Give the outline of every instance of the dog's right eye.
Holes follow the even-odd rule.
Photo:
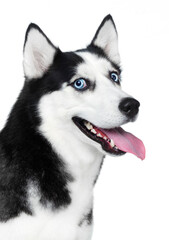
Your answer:
[[[73,87],[78,90],[84,90],[89,87],[88,86],[88,85],[86,80],[82,78],[78,79],[73,82]]]

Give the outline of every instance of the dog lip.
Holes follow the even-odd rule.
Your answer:
[[[79,117],[76,116],[72,118],[72,119],[74,123],[81,131],[82,132],[88,137],[94,141],[100,144],[101,144],[103,150],[106,152],[116,155],[116,156],[125,154],[127,152],[122,151],[115,146],[115,144],[112,148],[112,144],[111,139],[108,138],[104,133],[91,123],[89,122],[93,127],[93,129],[91,130],[88,130],[84,124],[85,120],[87,123],[88,121]],[[98,134],[94,133],[92,133],[92,130],[94,130],[94,132],[96,128],[97,130],[97,131],[101,132],[101,136],[103,133],[104,137],[99,137],[99,132]],[[106,136],[106,140],[105,138]]]

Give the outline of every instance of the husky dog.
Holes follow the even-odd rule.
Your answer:
[[[121,90],[120,65],[120,59],[118,50],[117,31],[112,18],[109,14],[104,18],[91,43],[87,48],[71,52],[63,52],[51,42],[38,26],[30,23],[26,33],[23,55],[23,63],[25,78],[24,86],[9,116],[6,124],[0,134],[0,240],[87,240],[91,239],[93,223],[93,188],[98,176],[105,155],[117,156],[129,152],[142,159],[146,156],[143,143],[133,135],[124,131],[120,126],[137,118],[140,102]]]

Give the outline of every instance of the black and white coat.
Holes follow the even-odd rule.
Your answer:
[[[109,14],[101,24],[92,42],[87,48],[73,52],[63,52],[58,48],[54,46],[37,25],[31,24],[28,28],[26,35],[24,47],[24,58],[23,62],[25,77],[25,82],[22,90],[10,114],[6,124],[0,134],[0,239],[6,240],[91,240],[93,224],[93,188],[96,181],[106,152],[102,149],[101,145],[84,136],[72,121],[72,117],[77,115],[89,120],[99,126],[107,128],[119,126],[125,122],[125,118],[117,108],[121,98],[129,96],[108,79],[107,74],[112,71],[120,72],[116,29],[112,18]],[[87,92],[78,92],[72,86],[73,81],[82,76],[90,81],[90,86]]]

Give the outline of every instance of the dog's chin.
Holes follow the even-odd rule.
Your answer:
[[[104,154],[119,156],[120,156],[126,153],[120,150],[106,134],[101,131],[101,129],[84,119],[77,117],[73,117],[72,119],[75,125],[79,128],[81,132],[85,135],[91,140],[93,141],[95,147]]]

